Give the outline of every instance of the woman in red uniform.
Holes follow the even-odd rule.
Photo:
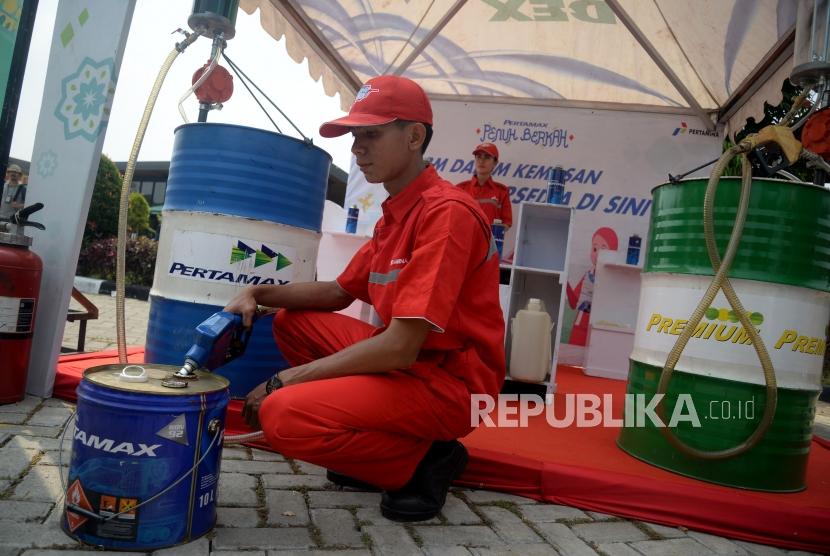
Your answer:
[[[329,468],[329,479],[340,485],[368,484],[382,489],[381,510],[387,518],[405,522],[434,518],[444,504],[449,485],[465,468],[468,453],[457,440],[471,432],[471,394],[498,395],[505,375],[504,326],[498,295],[498,256],[491,240],[490,223],[474,200],[444,180],[422,158],[432,134],[432,110],[425,92],[414,82],[403,77],[383,76],[369,80],[359,91],[348,115],[322,125],[319,134],[329,138],[351,132],[356,161],[369,183],[382,183],[389,195],[371,241],[364,246],[335,281],[245,287],[225,308],[242,314],[248,326],[258,305],[281,308],[274,320],[274,339],[291,366],[249,393],[243,414],[253,427],[260,423],[269,443],[282,454]],[[332,312],[346,307],[356,298],[372,304],[384,324],[378,327]]]
[[[505,231],[512,226],[512,207],[507,186],[492,179],[492,174],[498,162],[499,152],[495,144],[489,143],[482,143],[476,147],[472,154],[475,158],[475,175],[469,180],[455,184],[472,196],[479,204],[491,223],[498,218],[505,227]]]

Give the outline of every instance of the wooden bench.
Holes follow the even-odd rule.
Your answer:
[[[72,292],[72,298],[82,305],[83,310],[69,308],[67,316],[67,322],[79,322],[79,327],[77,348],[75,351],[80,352],[84,351],[87,320],[97,319],[99,315],[98,308],[87,298],[80,291],[73,287]],[[62,347],[61,351],[65,353],[74,351],[70,348],[66,348]]]

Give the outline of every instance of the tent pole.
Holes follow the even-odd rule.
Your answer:
[[[658,67],[687,102],[709,132],[715,130],[715,125],[707,113],[700,105],[692,94],[686,87],[653,45],[646,37],[633,20],[621,6],[618,0],[606,0],[606,3],[653,60]]]
[[[697,115],[688,107],[662,106],[639,104],[631,104],[608,102],[585,101],[562,99],[536,99],[511,97],[481,96],[457,94],[430,93],[428,97],[432,100],[454,101],[467,103],[515,105],[522,106],[533,106],[563,108],[572,108],[594,110],[603,110],[627,112],[639,112],[653,114],[669,114],[694,117]]]
[[[270,0],[270,2],[292,27],[297,30],[306,41],[330,69],[347,85],[356,93],[363,83],[355,74],[348,65],[325,38],[321,35],[314,25],[310,23],[302,10],[294,0]]]
[[[393,74],[397,76],[401,75],[421,53],[442,30],[465,4],[468,0],[456,0],[455,4],[449,10],[418,45],[414,49],[410,54],[396,69]]]

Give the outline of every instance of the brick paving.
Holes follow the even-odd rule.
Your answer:
[[[383,519],[378,508],[379,494],[339,489],[327,481],[322,468],[249,447],[231,446],[224,449],[218,501],[218,524],[207,536],[182,546],[155,551],[159,555],[273,556],[294,554],[327,556],[402,555],[483,556],[517,554],[526,555],[623,556],[782,555],[809,554],[738,541],[682,529],[630,520],[495,492],[453,488],[441,516],[425,523],[401,524]],[[65,438],[61,457],[61,433],[69,425],[73,404],[59,400],[28,397],[20,403],[0,406],[0,556],[71,556],[93,551],[99,554],[117,554],[82,545],[62,532],[59,522],[63,507],[60,462],[65,476],[71,440]],[[88,325],[87,344],[89,351],[114,347],[114,297],[88,295],[99,308],[102,317]],[[144,342],[148,303],[127,300],[129,345]],[[67,324],[64,346],[74,346],[77,339],[77,325]],[[830,413],[823,406],[818,413],[821,427],[830,426]]]

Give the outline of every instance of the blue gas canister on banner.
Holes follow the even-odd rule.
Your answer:
[[[565,172],[563,168],[558,165],[551,170],[548,185],[548,191],[547,202],[551,204],[562,204],[564,195],[564,186]]]
[[[630,265],[637,265],[639,262],[640,251],[641,245],[641,237],[635,234],[629,237],[629,241],[626,260],[626,263]]]
[[[499,254],[499,258],[501,261],[503,250],[504,237],[505,227],[503,223],[500,219],[494,219],[492,226],[492,232],[494,241]]]
[[[354,205],[348,209],[345,231],[348,233],[355,234],[356,232],[359,214],[359,208],[355,205]]]

